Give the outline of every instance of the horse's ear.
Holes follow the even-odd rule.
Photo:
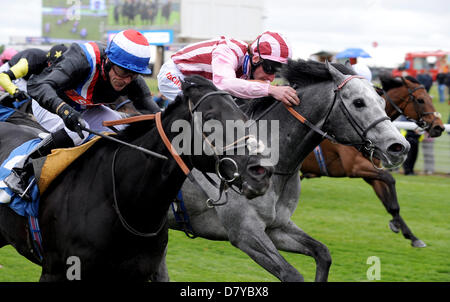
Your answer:
[[[345,62],[345,66],[348,68],[353,69],[351,64],[349,60],[346,60]]]
[[[189,87],[189,83],[184,80],[180,79],[181,87],[182,90],[184,90],[188,88]]]
[[[180,79],[181,84],[181,88],[183,92],[183,93],[187,93],[190,88],[197,86],[197,84],[195,82],[191,81],[188,79],[182,80]]]
[[[391,89],[403,86],[402,80],[399,78],[395,78],[389,75],[381,75],[380,78],[380,82],[382,86],[383,90],[388,91]]]
[[[334,81],[339,83],[343,81],[345,78],[344,74],[343,74],[331,64],[326,59],[325,64],[328,70],[332,76],[332,77]]]

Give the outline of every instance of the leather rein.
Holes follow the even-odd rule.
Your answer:
[[[230,186],[234,181],[241,177],[239,173],[237,163],[229,157],[219,158],[219,151],[210,143],[202,132],[202,136],[210,146],[214,152],[213,156],[216,160],[215,170],[216,168],[216,174],[220,180],[220,185],[217,185],[207,174],[202,172],[208,181],[211,182],[214,186],[219,187],[219,198],[215,200],[209,197],[206,202],[208,207],[213,207],[223,205],[227,203],[228,197],[225,202],[218,203],[224,191],[226,192],[230,187],[239,194],[243,194]],[[192,182],[207,196],[210,196],[193,175],[188,167],[171,143],[163,128],[161,116],[161,112],[158,113],[135,116],[118,120],[110,121],[104,121],[103,125],[107,127],[112,127],[117,125],[128,124],[141,121],[150,120],[155,120],[158,132],[164,144],[186,177]],[[114,201],[113,206],[124,228],[132,234],[141,237],[147,238],[156,236],[163,228],[167,220],[167,214],[155,232],[144,233],[137,230],[130,225],[123,216],[119,208],[116,192],[115,169],[115,162],[120,146],[113,155],[112,170],[113,197]],[[193,123],[193,113],[199,106],[203,102],[209,97],[215,95],[229,95],[229,93],[222,91],[214,91],[204,95],[194,106],[189,98],[189,110],[191,114]],[[232,178],[227,178],[220,173],[221,166],[224,162],[228,162],[232,164],[235,170],[233,174]],[[246,142],[242,145],[237,144],[244,140],[251,138],[252,136],[248,135],[240,138],[223,148],[225,150],[248,146]],[[142,151],[143,148],[129,144],[126,145],[130,147]]]
[[[340,142],[317,126],[309,121],[292,107],[283,104],[286,110],[296,119],[320,135],[323,139],[327,139],[334,143],[357,147],[360,151],[362,147],[369,153],[372,164],[375,166],[373,162],[373,154],[376,147],[367,137],[367,132],[378,124],[386,120],[390,120],[390,118],[386,116],[378,119],[374,121],[364,129],[354,118],[349,111],[342,99],[340,92],[345,85],[352,79],[357,78],[365,79],[365,77],[357,75],[350,75],[341,83],[337,87],[334,91],[335,95],[332,104],[328,110],[322,123],[317,123],[319,124],[325,125],[336,103],[339,102],[339,105],[344,114],[351,125],[361,138],[361,142],[355,143]],[[281,102],[276,102],[254,120],[255,122],[259,120]],[[275,174],[286,175],[290,175],[296,172],[277,172],[276,170]],[[294,84],[294,89],[296,89]]]

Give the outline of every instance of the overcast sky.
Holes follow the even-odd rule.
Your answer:
[[[450,0],[289,0],[265,0],[264,18],[264,28],[284,33],[292,43],[295,57],[308,58],[310,54],[321,50],[325,50],[338,52],[350,47],[359,47],[365,49],[373,58],[365,60],[369,65],[388,66],[396,66],[401,63],[406,52],[439,49],[450,51]],[[43,0],[0,0],[0,44],[8,43],[10,35],[27,36],[41,36],[41,19],[40,10]],[[374,48],[371,43],[378,42],[378,47]]]
[[[9,36],[41,36],[41,21],[42,19],[41,14],[42,0],[0,0],[0,44],[7,44],[9,41]]]
[[[290,0],[265,0],[265,29],[283,32],[292,43],[295,57],[308,58],[310,54],[323,50],[334,51],[338,52],[350,47],[360,47],[367,51],[373,58],[365,60],[369,65],[396,66],[402,62],[406,52],[440,49],[450,51],[450,0],[341,0],[337,1],[323,0],[302,1]],[[378,47],[374,48],[371,43],[378,42]]]

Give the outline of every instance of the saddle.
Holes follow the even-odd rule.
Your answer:
[[[55,149],[47,156],[33,161],[34,170],[36,179],[40,194],[44,193],[54,179],[58,176],[74,161],[84,153],[94,144],[102,137],[96,137],[81,145],[70,148]]]

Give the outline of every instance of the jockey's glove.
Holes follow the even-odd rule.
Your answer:
[[[81,114],[70,106],[64,103],[62,103],[58,108],[56,113],[62,118],[66,127],[70,130],[75,132],[79,135],[81,139],[84,139],[84,134],[83,136],[82,129],[87,126],[86,125],[85,121],[82,119]]]
[[[16,90],[14,94],[13,93],[13,98],[14,98],[18,101],[20,102],[24,100],[30,99],[30,96],[24,91],[17,89]]]

